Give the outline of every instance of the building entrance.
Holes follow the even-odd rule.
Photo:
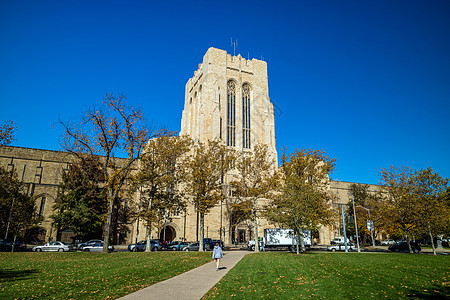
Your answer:
[[[162,228],[160,232],[160,240],[163,241],[170,242],[174,240],[176,236],[176,232],[174,228],[171,226],[166,226]]]

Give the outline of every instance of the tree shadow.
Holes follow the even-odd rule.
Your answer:
[[[6,269],[4,270],[0,270],[0,282],[4,282],[22,280],[34,277],[34,275],[38,273],[40,271],[36,270],[18,270]]]
[[[426,291],[412,290],[409,293],[413,295],[408,297],[410,298],[419,299],[449,299],[450,291],[450,286],[434,285],[429,287]]]

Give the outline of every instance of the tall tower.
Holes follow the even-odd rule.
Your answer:
[[[186,85],[184,110],[182,115],[181,130],[180,135],[190,135],[194,140],[204,142],[213,139],[220,139],[228,146],[240,151],[251,150],[254,145],[258,143],[267,145],[271,156],[277,161],[274,114],[274,107],[270,100],[268,90],[267,63],[258,59],[247,60],[240,55],[234,56],[221,49],[209,48],[193,77],[189,79]]]

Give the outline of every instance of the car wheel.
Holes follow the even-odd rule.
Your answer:
[[[41,248],[37,248],[36,250],[37,252],[41,252],[43,250]]]
[[[62,248],[60,248],[59,247],[58,252],[63,252],[65,250]]]
[[[86,248],[88,249],[84,249],[83,251],[88,252],[90,252],[90,249]]]
[[[337,250],[334,248],[332,248],[331,251],[334,252]]]
[[[251,251],[255,251],[255,246],[251,246]]]
[[[174,251],[176,251],[176,248],[174,247],[171,249]]]
[[[413,249],[414,254],[415,253],[419,253],[419,250],[417,249]]]
[[[189,251],[189,249],[187,248],[185,248],[184,251]]]
[[[157,247],[153,247],[152,250],[153,251],[155,252],[159,250],[158,249]]]
[[[137,247],[133,247],[135,248],[132,248],[132,252],[137,252]]]

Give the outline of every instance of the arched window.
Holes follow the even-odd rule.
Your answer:
[[[235,146],[235,110],[236,94],[236,90],[234,81],[230,80],[227,85],[227,146]]]
[[[243,104],[243,124],[242,129],[243,127],[243,148],[245,148],[249,149],[251,147],[250,136],[250,87],[248,84],[244,84],[243,87],[242,106]]]

